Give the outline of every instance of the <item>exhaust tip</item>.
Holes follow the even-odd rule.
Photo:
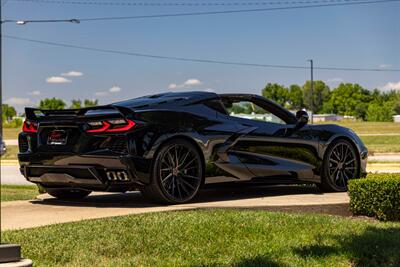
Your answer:
[[[129,181],[129,178],[126,172],[124,171],[119,171],[121,172],[117,172],[117,176],[120,181]]]
[[[107,178],[107,179],[111,181],[115,181],[119,179],[118,178],[115,172],[113,171],[108,171],[106,172]]]
[[[130,181],[130,179],[126,171],[106,171],[107,179],[110,181],[124,181],[122,182]]]

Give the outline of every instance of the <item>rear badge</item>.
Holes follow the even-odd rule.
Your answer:
[[[47,144],[50,145],[66,145],[67,141],[67,135],[66,131],[62,130],[55,130],[51,132],[50,133],[48,137]]]

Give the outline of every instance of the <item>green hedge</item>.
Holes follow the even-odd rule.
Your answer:
[[[350,211],[355,215],[360,215],[373,216],[383,221],[394,220],[400,220],[400,174],[369,174],[366,179],[351,180],[348,185],[348,193],[350,197]]]

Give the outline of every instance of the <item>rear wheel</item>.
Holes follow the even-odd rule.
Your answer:
[[[90,191],[75,189],[61,189],[45,188],[46,192],[50,195],[58,199],[67,200],[78,200],[83,198],[87,196],[92,192]]]
[[[339,139],[330,145],[325,155],[323,165],[323,170],[322,181],[321,186],[324,191],[335,191],[340,192],[347,191],[347,185],[348,181],[352,179],[359,178],[359,162],[357,157],[355,148],[347,141],[342,139]]]
[[[204,174],[201,156],[195,146],[186,140],[176,139],[164,144],[155,157],[155,160],[153,166],[151,183],[140,190],[145,197],[158,202],[172,204],[184,203],[193,199],[197,194],[204,180]]]

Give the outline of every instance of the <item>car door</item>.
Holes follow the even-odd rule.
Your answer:
[[[252,180],[257,180],[265,182],[292,182],[300,179],[303,180],[316,181],[315,175],[319,168],[318,149],[318,140],[307,127],[297,130],[295,122],[292,117],[285,118],[284,114],[289,114],[276,104],[256,97],[249,97],[246,101],[264,110],[266,113],[261,112],[247,116],[238,117],[231,114],[230,119],[236,122],[250,126],[254,128],[252,131],[240,136],[231,144],[228,154],[236,157],[244,164],[253,175]]]

